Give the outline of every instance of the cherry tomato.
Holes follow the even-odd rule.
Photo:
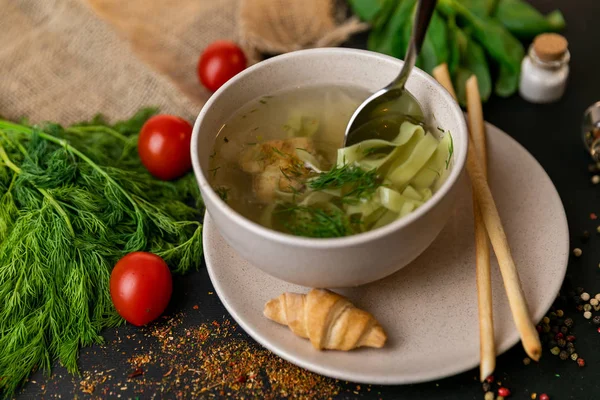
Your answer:
[[[235,43],[228,41],[220,40],[212,43],[202,53],[198,63],[197,71],[200,82],[210,91],[215,91],[234,76],[245,69],[247,64],[246,58],[243,52]]]
[[[110,291],[113,304],[120,315],[133,325],[142,326],[158,318],[165,310],[169,302],[172,292],[172,279],[170,270],[162,258],[154,254],[145,252],[134,252],[125,256],[117,262],[111,274],[110,281]]]
[[[143,126],[140,132],[138,140],[138,151],[141,161],[151,174],[160,179],[165,180],[171,180],[181,176],[191,169],[191,160],[190,147],[192,127],[188,122],[178,117],[170,115],[157,115],[150,118]]]

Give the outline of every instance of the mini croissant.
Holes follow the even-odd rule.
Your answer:
[[[267,302],[263,314],[268,318],[283,325],[287,325],[295,334],[304,338],[308,338],[316,349],[350,350],[363,346],[381,348],[385,343],[387,337],[383,329],[371,314],[357,308],[344,297],[327,290],[313,289],[307,294],[285,293]]]

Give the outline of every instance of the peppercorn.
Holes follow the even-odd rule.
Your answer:
[[[585,319],[590,319],[592,317],[592,313],[589,311],[585,311],[583,315]]]
[[[529,365],[531,363],[531,359],[527,357],[526,356],[523,360],[523,364],[525,365]]]
[[[499,396],[506,397],[510,396],[511,394],[510,390],[508,388],[504,387],[500,387],[498,390],[498,392]]]
[[[496,400],[505,400],[505,397],[503,396],[498,396],[497,395]]]
[[[540,400],[550,400],[550,398],[547,394],[543,393],[544,394],[540,394],[539,399]]]
[[[596,325],[600,325],[600,316],[594,316],[592,320],[592,322]]]
[[[548,343],[548,347],[551,348],[556,347],[558,345],[557,341],[553,340],[550,340]]]
[[[549,325],[543,325],[542,328],[543,332],[548,333],[550,332],[551,328]]]
[[[582,243],[585,243],[589,240],[590,234],[588,231],[584,231],[582,234],[581,239]],[[597,177],[600,182],[600,177],[596,175],[595,177]]]
[[[573,319],[569,318],[567,318],[564,320],[564,324],[565,326],[570,328],[571,327],[575,324],[574,323]]]
[[[564,334],[563,336],[562,332],[557,332],[555,336],[555,340],[561,339],[564,338]]]
[[[484,392],[489,392],[491,389],[491,384],[489,382],[485,381],[482,384],[482,388]]]
[[[597,293],[594,298],[599,301],[600,301],[600,293]]]
[[[550,350],[552,354],[556,356],[559,355],[560,351],[561,351],[559,347],[552,347],[554,348],[550,348],[552,349]]]
[[[584,311],[591,311],[592,307],[590,304],[585,304],[583,307]]]
[[[577,361],[577,363],[579,367],[583,367],[585,366],[585,362],[583,358],[578,358]]]
[[[572,342],[576,340],[576,336],[574,335],[568,335],[566,338],[566,339],[568,342]]]
[[[564,311],[561,309],[560,309],[556,311],[556,315],[559,317],[563,317],[564,315]]]
[[[567,335],[569,331],[569,330],[566,326],[562,326],[560,329],[560,331],[563,335]]]
[[[489,391],[485,393],[484,400],[494,400],[495,397],[493,392]]]
[[[573,347],[567,347],[567,353],[568,351],[569,355],[573,355],[571,354],[575,353],[575,348]]]
[[[580,248],[577,248],[573,249],[573,255],[576,257],[580,257],[582,254],[582,250]]]
[[[579,304],[581,305],[579,305],[576,307],[577,311],[582,312],[583,310],[583,305]]]
[[[563,350],[559,354],[559,358],[562,360],[566,360],[570,357],[569,356],[568,352]]]
[[[581,295],[584,291],[585,290],[581,287],[577,287],[576,289],[576,293],[579,295]]]
[[[569,348],[574,348],[574,343],[570,342],[568,342],[566,347]]]
[[[573,361],[577,361],[578,357],[579,358],[577,353],[573,353],[572,355],[571,353],[571,358]]]
[[[590,300],[590,296],[589,293],[585,292],[583,292],[580,296],[583,301],[588,301]]]
[[[555,325],[551,327],[551,331],[555,334],[559,333],[560,329],[560,327],[556,325]]]
[[[594,306],[598,306],[600,302],[595,298],[591,298],[590,301],[590,305]]]
[[[549,324],[550,322],[550,318],[546,316],[546,317],[543,318],[542,322],[545,324]]]
[[[597,329],[598,333],[600,333],[600,327]]]
[[[558,347],[560,348],[564,348],[566,345],[566,340],[564,339],[559,339],[557,342]]]

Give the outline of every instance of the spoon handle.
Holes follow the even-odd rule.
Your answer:
[[[404,64],[397,78],[388,85],[385,89],[403,89],[412,69],[415,64],[425,38],[430,21],[437,2],[437,0],[419,0],[416,14],[413,23],[411,38],[408,47],[405,57]]]

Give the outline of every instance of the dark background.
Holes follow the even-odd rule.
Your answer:
[[[582,287],[592,295],[600,291],[600,236],[595,232],[600,220],[590,220],[590,213],[595,212],[600,215],[600,186],[591,184],[588,166],[591,160],[584,150],[581,135],[581,123],[584,110],[600,98],[600,0],[530,0],[540,11],[548,12],[559,7],[564,14],[568,27],[564,33],[568,40],[571,53],[571,67],[570,80],[565,96],[557,103],[550,105],[532,105],[517,96],[507,99],[492,97],[484,107],[485,119],[512,136],[533,154],[545,169],[556,186],[566,210],[571,234],[571,247],[582,247],[583,255],[579,258],[573,258],[569,265],[567,279],[575,287]],[[572,360],[562,361],[545,349],[540,364],[523,365],[525,354],[520,345],[498,357],[495,377],[512,390],[514,399],[530,399],[532,393],[547,393],[553,399],[600,399],[600,334],[590,321],[585,320],[573,304],[564,308],[566,316],[575,319],[576,351],[587,363],[582,369]],[[483,399],[482,386],[476,380],[479,370],[473,370],[451,378],[424,384],[401,386],[372,386],[370,391],[362,390],[354,395],[356,385],[341,383],[342,390],[338,398],[431,399]],[[216,296],[208,293],[213,291],[204,263],[199,271],[184,277],[175,277],[175,293],[170,312],[185,311],[184,326],[192,326],[229,316]],[[136,332],[136,327],[127,326],[104,333],[108,344],[100,353],[96,347],[82,350],[80,365],[83,372],[102,366],[105,370],[114,366],[113,376],[123,381],[131,371],[127,361],[131,344],[111,345],[117,336],[122,337]],[[34,374],[20,395],[21,397],[70,398],[88,396],[81,392],[78,379],[67,374],[62,367],[56,366],[52,378],[45,378],[39,373]],[[152,392],[137,393],[133,386],[128,390],[118,392],[122,398],[150,398]],[[367,39],[365,34],[353,38],[345,47],[364,48]],[[585,229],[591,233],[590,241],[583,243],[580,238]],[[99,390],[94,395],[104,397],[116,397],[116,392],[103,396]],[[539,229],[545,229],[545,221],[539,221]],[[440,335],[452,335],[452,332],[441,331]],[[201,312],[194,311],[194,305],[200,306]],[[157,397],[173,397],[173,393]],[[140,338],[151,342],[153,338]]]

